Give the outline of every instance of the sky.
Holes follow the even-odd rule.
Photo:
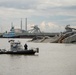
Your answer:
[[[0,0],[0,32],[9,31],[11,27],[11,23],[13,23],[13,26],[16,28],[20,28],[21,17],[22,19],[22,26],[24,30],[25,28],[25,18],[27,18],[27,26],[28,28],[26,29],[30,30],[32,25],[36,25],[42,30],[40,31],[49,32],[61,32],[65,30],[65,26],[69,24],[73,27],[76,28],[76,0]]]

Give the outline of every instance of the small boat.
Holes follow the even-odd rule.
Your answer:
[[[15,31],[13,26],[10,30],[10,32],[7,32],[7,30],[4,34],[3,32],[3,36],[2,34],[3,38],[14,38],[16,36]]]
[[[35,48],[24,50],[26,49],[23,49],[21,44],[18,40],[18,42],[16,42],[13,40],[8,41],[10,42],[10,51],[8,51],[4,49],[0,49],[0,54],[19,54],[32,55],[36,53],[39,53],[39,48]]]

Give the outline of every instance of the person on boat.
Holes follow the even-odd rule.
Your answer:
[[[26,50],[28,49],[28,45],[26,43],[24,46],[25,51]]]

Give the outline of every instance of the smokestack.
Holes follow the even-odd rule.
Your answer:
[[[25,29],[27,32],[27,18],[25,18]]]
[[[21,19],[21,31],[22,29],[22,17]]]

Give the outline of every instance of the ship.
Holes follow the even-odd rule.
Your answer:
[[[16,35],[14,29],[14,28],[13,26],[10,30],[10,32],[7,32],[7,31],[4,33],[3,33],[2,37],[6,38],[10,38],[19,37],[17,36]]]

